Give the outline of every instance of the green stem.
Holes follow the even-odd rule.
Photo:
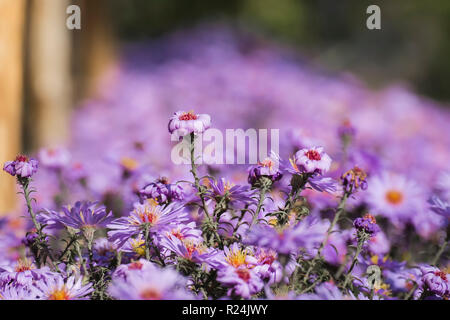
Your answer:
[[[266,192],[268,191],[267,188],[263,187],[260,188],[259,198],[256,210],[252,220],[251,226],[253,226],[257,222],[265,197]]]
[[[350,267],[348,271],[344,282],[343,287],[345,289],[351,277],[351,273],[355,265],[356,265],[357,259],[361,252],[365,241],[367,239],[363,238],[358,240],[357,250],[356,251]]]
[[[144,225],[144,232],[145,250],[145,256],[146,260],[150,261],[150,252],[149,235],[149,227],[146,223],[146,225]]]

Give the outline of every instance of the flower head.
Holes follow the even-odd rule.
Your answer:
[[[307,148],[297,151],[294,157],[291,162],[293,168],[298,170],[298,172],[303,173],[316,173],[323,174],[329,170],[332,161],[330,157],[323,151],[323,147],[310,147],[312,148]]]
[[[171,202],[174,200],[183,200],[184,196],[183,188],[178,184],[170,184],[167,178],[163,177],[154,182],[148,184],[143,188],[139,192],[139,196],[143,199],[155,199],[158,203],[162,203]]]
[[[38,161],[33,158],[29,158],[23,155],[18,155],[14,161],[9,161],[4,164],[3,170],[13,176],[16,176],[20,178],[28,178],[32,176],[37,171],[38,167]]]
[[[250,298],[254,294],[260,291],[264,286],[263,282],[256,272],[255,270],[251,269],[244,265],[242,265],[236,268],[231,266],[221,270],[218,274],[217,279],[219,282],[229,287],[228,294],[230,296],[239,296],[243,298]]]
[[[420,268],[422,275],[419,284],[421,289],[428,291],[441,297],[450,296],[450,275],[447,273],[435,267],[431,266],[425,266]]]
[[[92,284],[89,283],[85,285],[82,284],[82,279],[80,278],[77,279],[73,276],[69,277],[66,281],[59,273],[53,277],[46,279],[46,281],[41,281],[37,283],[37,287],[43,292],[42,298],[46,300],[84,300],[88,299],[88,295],[93,291]]]
[[[376,219],[370,214],[366,214],[364,217],[355,219],[354,223],[354,227],[360,232],[364,232],[372,236],[379,232],[380,230],[379,226],[376,223]]]
[[[272,153],[272,155],[264,160],[255,165],[254,165],[249,168],[248,181],[252,186],[256,186],[260,181],[262,177],[269,179],[271,182],[275,182],[281,179],[283,175],[280,169],[280,161],[278,155]]]
[[[40,162],[42,165],[51,169],[59,169],[63,168],[69,164],[70,160],[70,154],[67,149],[63,148],[45,148],[40,150],[38,155]]]
[[[211,123],[211,117],[207,114],[196,114],[192,111],[184,112],[186,111],[179,111],[174,113],[174,115],[169,119],[168,129],[174,140],[178,140],[183,137],[191,133],[200,134],[210,127]]]
[[[355,167],[345,172],[341,177],[344,189],[344,190],[348,192],[353,191],[353,192],[360,188],[360,189],[365,190],[366,190],[368,186],[366,181],[367,175],[365,171],[360,168],[356,166]]]

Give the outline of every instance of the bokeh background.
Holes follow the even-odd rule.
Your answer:
[[[375,1],[353,0],[239,0],[217,1],[195,0],[188,1],[142,0],[0,0],[0,162],[12,159],[19,152],[33,153],[43,146],[56,146],[65,144],[72,138],[72,117],[78,108],[114,90],[109,81],[119,74],[124,57],[136,61],[137,69],[149,61],[154,67],[178,49],[164,40],[170,37],[189,42],[194,48],[200,32],[201,46],[208,48],[209,30],[212,44],[217,40],[218,34],[228,34],[222,42],[231,37],[239,43],[241,53],[250,48],[267,46],[280,48],[299,65],[305,65],[329,76],[348,74],[376,92],[399,83],[420,95],[439,102],[439,108],[447,108],[450,94],[447,86],[450,82],[450,2],[445,0],[424,1],[420,0]],[[7,212],[16,208],[15,191],[12,179],[4,175],[0,175],[0,212]],[[66,28],[66,8],[71,4],[80,5],[82,14],[82,29],[70,31]],[[366,26],[366,9],[369,4],[378,4],[381,8],[382,30],[368,30]],[[188,51],[195,55],[196,49],[184,46],[180,53]],[[149,76],[157,69],[147,68]]]

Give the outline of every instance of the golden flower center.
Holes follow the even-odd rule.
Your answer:
[[[126,169],[130,171],[132,171],[136,169],[139,165],[138,161],[132,158],[127,157],[123,157],[120,161],[120,164]]]
[[[162,296],[161,295],[160,291],[154,288],[148,288],[141,291],[140,296],[143,300],[160,300]]]
[[[388,190],[390,191],[386,192],[386,200],[390,203],[394,205],[398,205],[399,204],[403,201],[403,195],[400,191],[394,190]]]
[[[238,251],[230,252],[228,256],[226,256],[226,261],[235,268],[245,264],[246,256],[247,256],[246,252],[241,250],[236,250]]]
[[[70,296],[65,287],[63,286],[62,288],[58,289],[56,289],[49,295],[48,300],[70,300]]]

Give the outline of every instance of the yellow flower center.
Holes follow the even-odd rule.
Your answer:
[[[390,203],[394,205],[398,205],[399,204],[403,201],[403,195],[400,191],[394,190],[388,190],[390,191],[386,192],[386,200]]]
[[[145,252],[146,248],[145,245],[145,241],[142,239],[132,239],[131,242],[131,246],[133,251],[140,256],[145,256]]]
[[[129,171],[132,171],[136,169],[139,165],[139,163],[135,159],[127,157],[123,157],[120,161],[120,163],[123,167]]]
[[[56,289],[49,295],[48,300],[70,300],[70,296],[65,287],[64,285],[62,288],[58,288]]]
[[[228,255],[226,257],[226,261],[235,268],[245,264],[247,254],[246,250],[245,250],[237,249],[239,250],[230,251]]]

